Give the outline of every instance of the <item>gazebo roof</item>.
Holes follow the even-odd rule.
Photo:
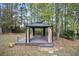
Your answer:
[[[26,25],[26,27],[51,27],[53,26],[46,23],[34,23]]]

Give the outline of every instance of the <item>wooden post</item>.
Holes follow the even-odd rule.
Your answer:
[[[27,26],[26,28],[26,44],[27,42]]]
[[[34,27],[32,28],[33,32],[33,36],[35,36],[35,28]]]
[[[30,26],[29,28],[29,39],[28,39],[30,43]]]
[[[52,27],[48,27],[48,43],[52,43]]]
[[[27,43],[29,43],[29,39],[31,39],[29,37],[30,33],[29,32],[29,28],[27,28]]]
[[[43,28],[43,36],[45,36],[45,28]]]

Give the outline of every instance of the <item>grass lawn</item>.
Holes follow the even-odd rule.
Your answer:
[[[47,56],[51,55],[49,56],[56,55],[63,55],[61,56],[66,55],[79,55],[79,40],[72,41],[62,38],[59,40],[54,40],[54,47],[50,48],[43,47],[33,46],[17,45],[16,45],[12,48],[10,48],[8,47],[9,43],[15,43],[15,42],[17,38],[17,36],[25,37],[25,34],[24,33],[20,34],[14,34],[11,33],[7,34],[0,34],[0,56],[45,56],[43,55]]]

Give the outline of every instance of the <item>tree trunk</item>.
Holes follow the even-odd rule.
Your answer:
[[[56,25],[56,39],[59,39],[60,31],[59,19],[59,4],[57,2],[55,5],[55,13]]]
[[[65,22],[65,29],[64,29],[66,33],[67,29],[67,21],[66,17],[67,13],[67,4],[65,2],[64,6],[65,10],[64,8],[64,14],[65,18],[64,16],[65,20],[64,18]]]

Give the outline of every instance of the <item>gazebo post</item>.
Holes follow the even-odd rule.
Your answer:
[[[27,42],[27,25],[26,27],[26,44]]]
[[[45,29],[47,28],[43,28],[43,36],[45,36]]]
[[[35,34],[35,28],[34,27],[32,28],[33,32],[33,37]]]
[[[52,43],[53,41],[53,25],[52,27]]]
[[[29,28],[29,39],[28,39],[30,43],[30,26]]]
[[[29,28],[27,28],[26,35],[26,40],[28,44],[30,40],[30,33]]]
[[[48,27],[48,43],[52,43],[52,27]]]

